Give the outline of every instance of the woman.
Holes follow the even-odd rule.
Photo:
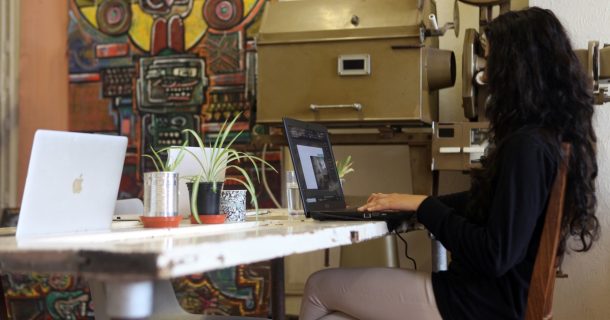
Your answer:
[[[599,228],[595,213],[596,202],[594,182],[597,175],[595,152],[596,137],[591,123],[593,113],[592,100],[587,79],[571,47],[570,41],[561,24],[551,11],[538,8],[532,8],[522,11],[505,13],[491,22],[485,33],[488,40],[488,59],[486,73],[490,94],[486,114],[490,122],[490,147],[483,161],[483,169],[473,175],[471,191],[438,197],[400,194],[373,194],[360,210],[416,210],[418,219],[453,255],[448,271],[430,274],[398,269],[373,268],[369,269],[327,270],[316,273],[308,280],[301,310],[301,319],[522,319],[525,314],[527,295],[549,195],[562,156],[560,146],[563,141],[572,144],[559,255],[563,256],[568,237],[576,238],[579,245],[573,250],[588,251],[598,235]]]

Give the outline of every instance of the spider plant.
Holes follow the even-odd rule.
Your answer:
[[[354,172],[354,170],[352,167],[353,163],[352,160],[351,155],[348,155],[346,159],[337,161],[336,164],[338,172],[339,178],[343,179],[346,175],[352,172]]]
[[[223,123],[213,144],[209,144],[207,148],[203,140],[194,130],[188,129],[183,130],[183,133],[192,135],[203,154],[203,158],[207,160],[207,166],[192,152],[185,148],[197,161],[201,167],[201,171],[197,176],[187,177],[193,184],[191,199],[191,211],[196,221],[200,223],[197,205],[197,195],[199,188],[199,183],[204,182],[213,183],[212,188],[213,192],[217,192],[217,185],[223,181],[217,181],[216,177],[220,175],[227,169],[231,168],[236,170],[244,179],[229,177],[224,180],[237,182],[246,188],[246,189],[252,196],[251,202],[258,213],[258,202],[256,198],[254,184],[248,172],[236,164],[242,161],[248,161],[252,163],[256,173],[257,180],[260,180],[260,175],[256,161],[261,162],[277,173],[276,169],[264,160],[248,153],[235,150],[231,148],[234,143],[241,135],[243,131],[238,132],[235,136],[229,139],[229,134],[239,116],[239,113],[230,123],[228,119]]]
[[[185,141],[182,146],[179,147],[175,146],[162,148],[157,151],[151,145],[152,156],[147,154],[143,154],[144,157],[151,159],[155,167],[157,172],[170,172],[174,171],[183,159],[186,151],[184,148],[187,144],[187,141]],[[168,156],[164,162],[160,153],[167,153],[171,149],[178,149],[180,150],[176,158],[172,161],[169,156]]]

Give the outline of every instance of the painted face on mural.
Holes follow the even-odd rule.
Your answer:
[[[203,74],[203,60],[195,58],[174,58],[154,57],[152,58],[143,58],[141,62],[143,72],[140,82],[142,85],[141,94],[142,101],[138,101],[143,105],[158,106],[164,106],[168,104],[179,105],[197,105],[203,103],[203,87],[208,83]]]
[[[183,18],[187,16],[191,12],[193,5],[193,0],[141,0],[139,1],[141,9],[145,12],[155,16],[165,16],[169,15],[178,14]]]

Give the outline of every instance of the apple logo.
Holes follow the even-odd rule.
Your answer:
[[[79,194],[82,190],[83,179],[83,175],[81,174],[78,178],[74,179],[72,186],[72,192],[75,194]]]

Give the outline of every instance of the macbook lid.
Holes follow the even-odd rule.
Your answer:
[[[110,230],[124,162],[127,143],[127,137],[95,134],[42,130],[38,130],[35,135],[31,153],[16,234],[17,239],[60,234]]]
[[[287,118],[283,118],[283,122],[290,152],[306,214],[312,211],[321,211],[339,209],[344,209],[346,205],[327,129],[323,126]]]

